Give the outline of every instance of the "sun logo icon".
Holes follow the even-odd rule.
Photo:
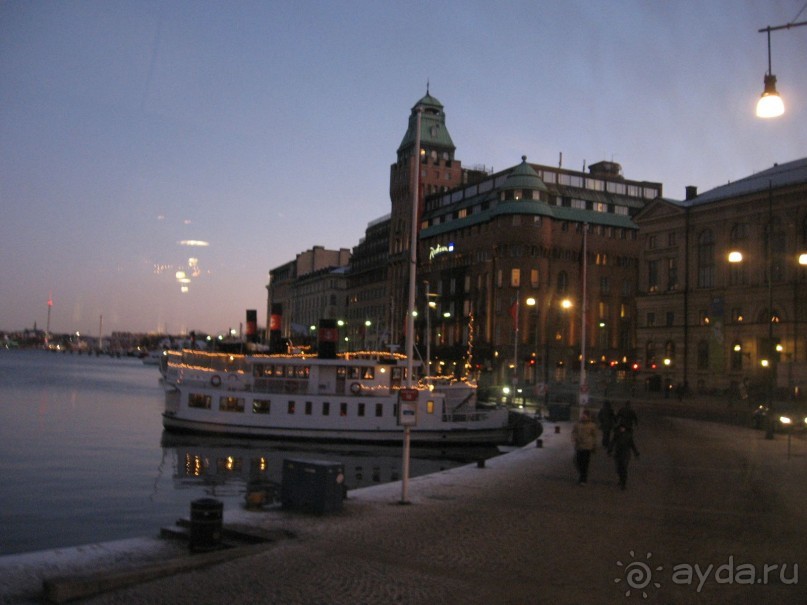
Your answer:
[[[648,594],[645,589],[652,584],[653,587],[660,588],[661,584],[652,580],[653,571],[660,571],[664,569],[661,565],[652,570],[649,562],[652,556],[651,552],[647,554],[644,561],[640,560],[635,560],[635,554],[632,549],[629,554],[633,560],[626,564],[621,561],[617,561],[617,565],[624,570],[623,577],[616,577],[614,581],[617,585],[624,580],[627,587],[625,594],[626,598],[630,596],[633,590],[641,592],[643,598],[648,598]]]

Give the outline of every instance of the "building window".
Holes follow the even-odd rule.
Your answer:
[[[674,325],[674,321],[675,313],[672,311],[668,311],[666,314],[666,327],[670,327]]]
[[[304,411],[305,415],[311,415],[312,413],[312,402],[310,401],[306,401]]]
[[[652,260],[648,262],[647,266],[648,274],[648,292],[656,292],[658,289],[658,260]]]
[[[672,291],[677,290],[678,286],[677,263],[677,258],[669,258],[667,261],[667,275],[668,279],[667,288],[668,291]]]
[[[648,368],[655,369],[656,365],[655,343],[652,341],[647,341],[645,348],[645,363]]]
[[[537,288],[540,286],[539,271],[536,267],[530,270],[530,286],[533,288]]]
[[[357,408],[357,414],[360,418],[365,416],[365,412],[366,404],[362,402],[359,402]]]
[[[714,240],[712,231],[708,229],[702,232],[698,238],[697,258],[698,266],[698,287],[703,288],[710,288],[714,287],[715,266],[714,247]]]
[[[648,249],[655,249],[657,244],[656,243],[656,235],[652,235],[648,237]]]
[[[520,268],[513,268],[511,271],[511,287],[517,288],[520,287]]]
[[[558,275],[557,280],[557,292],[562,295],[567,293],[568,285],[568,275],[565,271],[561,271]]]
[[[288,401],[287,408],[287,414],[291,415],[295,414],[295,402],[293,401]]]
[[[741,343],[736,342],[732,345],[731,358],[731,369],[734,371],[742,371],[742,360],[743,356],[742,347]]]
[[[328,416],[330,412],[330,403],[326,401],[327,402],[323,402],[322,407],[322,415],[324,416]]]
[[[348,405],[345,401],[340,403],[340,409],[339,414],[342,418],[343,417],[347,416],[348,410]]]
[[[676,233],[671,231],[668,235],[668,247],[674,247],[676,244]]]
[[[708,341],[700,341],[697,346],[697,368],[700,370],[709,370],[709,345]]]
[[[654,312],[648,312],[646,318],[646,326],[649,327],[655,327],[656,323],[656,319],[655,314]]]
[[[375,413],[376,417],[381,417],[383,414],[383,404],[379,403],[376,403],[375,409]]]

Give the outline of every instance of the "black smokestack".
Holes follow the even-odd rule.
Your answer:
[[[271,353],[285,353],[281,335],[282,315],[282,304],[278,303],[272,303],[269,321],[269,347]]]
[[[322,319],[319,321],[318,340],[318,357],[325,359],[333,359],[337,357],[338,330],[336,320],[330,319]]]
[[[257,310],[246,310],[246,341],[252,343],[257,342]]]

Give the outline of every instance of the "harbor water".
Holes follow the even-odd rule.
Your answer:
[[[132,358],[0,349],[0,555],[48,549],[143,536],[157,536],[161,527],[173,525],[179,518],[188,518],[191,501],[211,496],[222,501],[225,509],[244,507],[248,483],[255,480],[280,485],[283,459],[290,457],[342,462],[345,468],[345,483],[349,489],[400,479],[401,448],[357,445],[290,443],[168,434],[163,431],[161,421],[164,398],[157,368]],[[428,448],[412,450],[410,477],[427,474],[495,455],[496,449]]]

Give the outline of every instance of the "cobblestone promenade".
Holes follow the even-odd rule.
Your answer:
[[[100,594],[81,602],[95,604],[282,604],[297,605],[443,604],[752,603],[807,603],[807,481],[807,441],[781,436],[766,441],[762,432],[743,427],[655,415],[650,407],[639,405],[640,423],[635,438],[642,457],[631,462],[627,491],[619,491],[613,463],[601,449],[594,454],[588,486],[577,486],[573,465],[569,423],[546,424],[542,449],[532,445],[489,461],[483,469],[474,465],[409,481],[409,504],[400,504],[401,484],[383,485],[350,493],[341,512],[318,517],[282,511],[225,513],[225,523],[257,525],[268,531],[281,529],[294,534],[245,556]]]

